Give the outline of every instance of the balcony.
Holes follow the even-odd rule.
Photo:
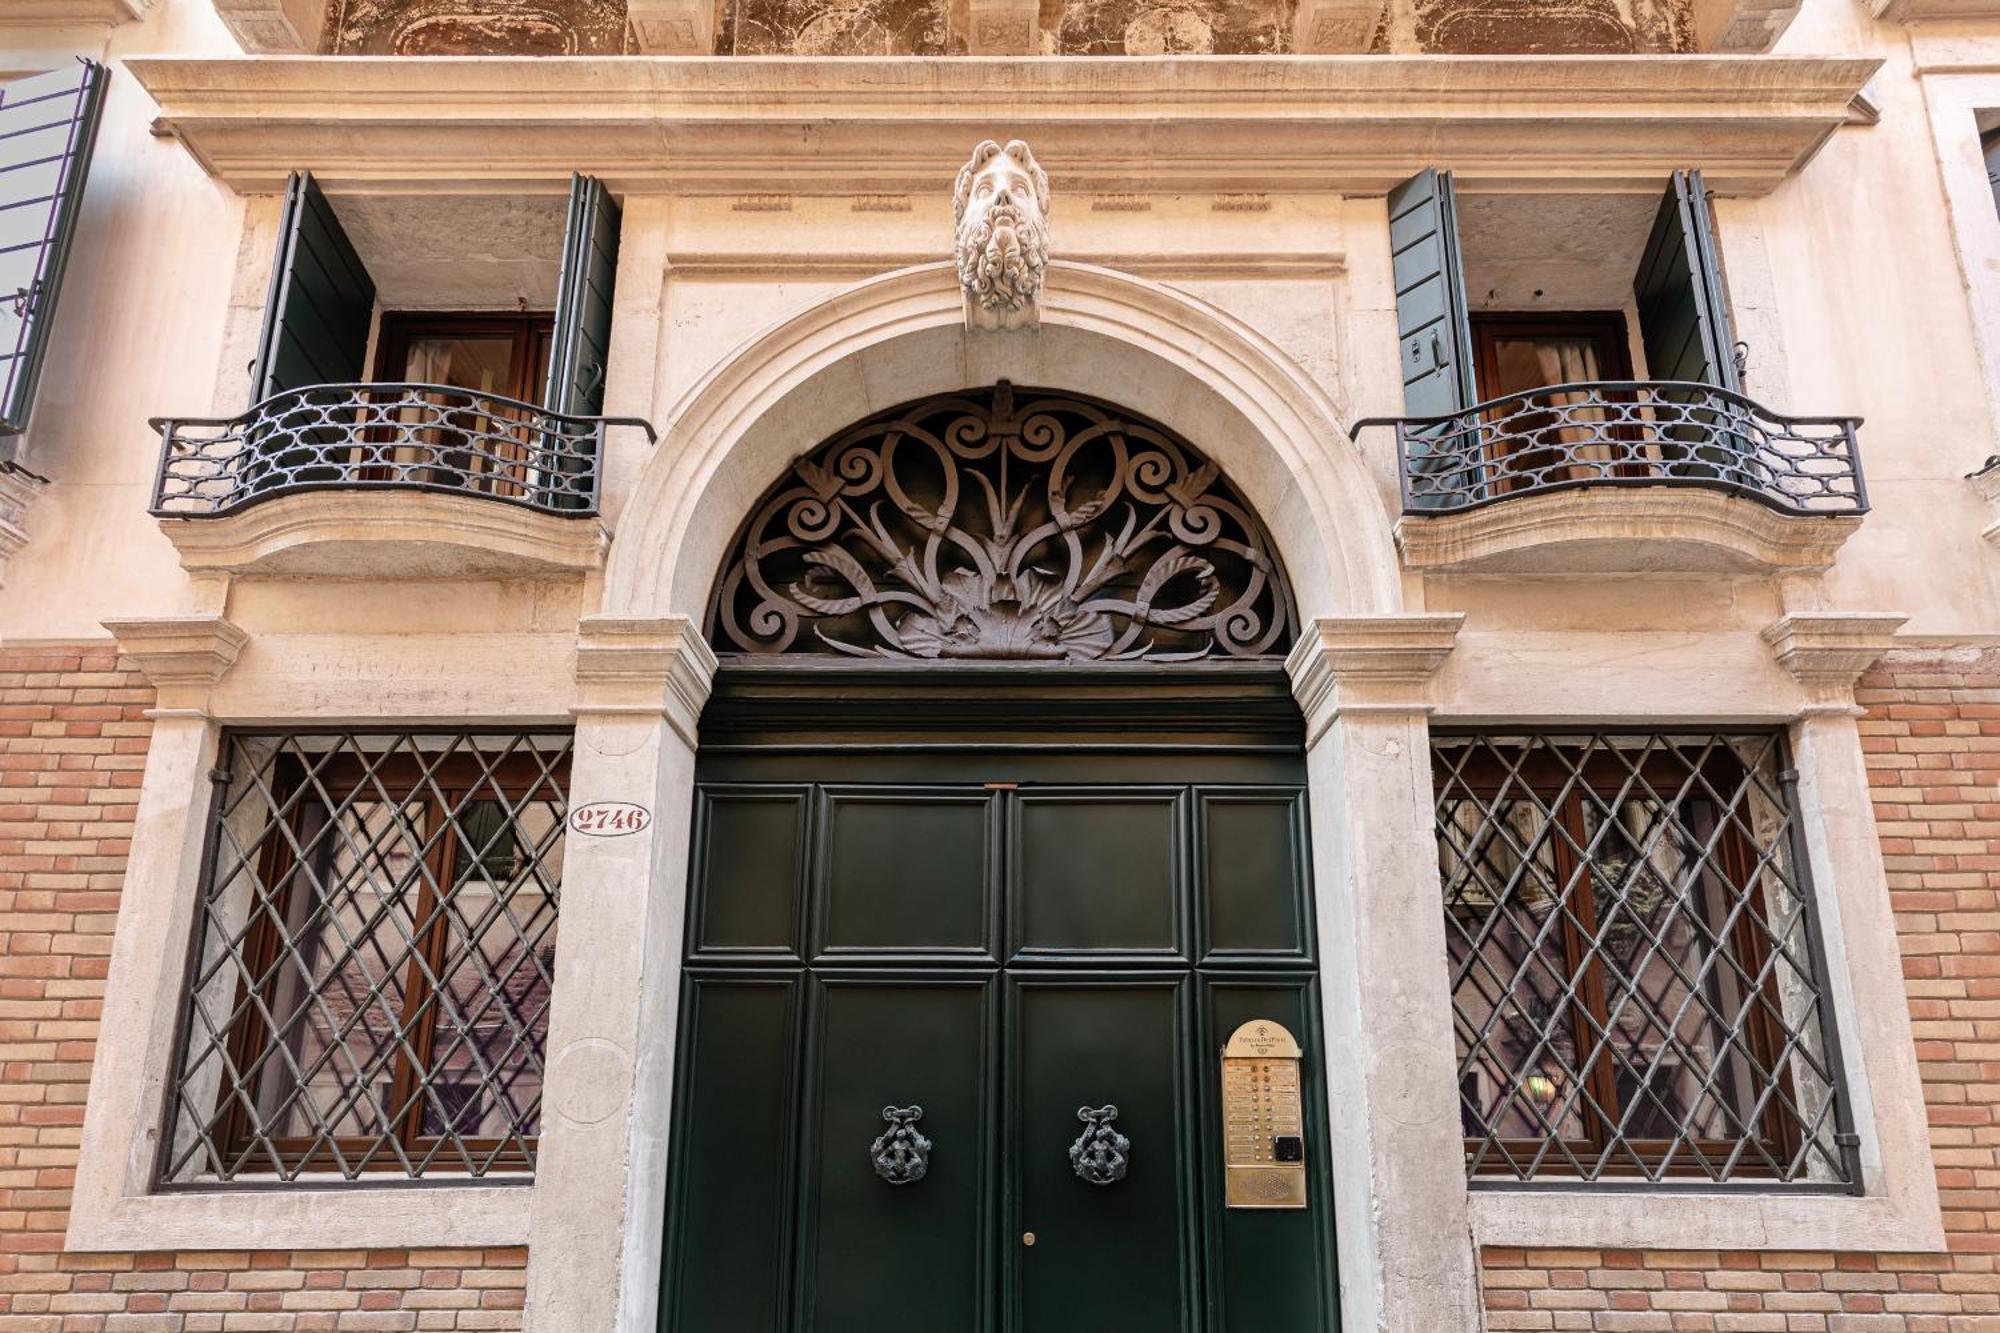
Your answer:
[[[1431,418],[1371,419],[1355,426],[1393,425],[1397,432],[1403,513],[1396,535],[1407,567],[1426,571],[1495,573],[1808,572],[1827,568],[1868,507],[1856,445],[1857,418],[1782,416],[1727,388],[1685,381],[1602,381],[1559,384],[1489,400],[1458,414]]]
[[[399,576],[526,575],[597,568],[606,540],[597,511],[605,433],[611,425],[653,430],[645,421],[561,414],[511,398],[430,383],[343,383],[295,388],[267,397],[241,416],[225,419],[153,419],[164,445],[150,510],[175,543],[189,572]]]

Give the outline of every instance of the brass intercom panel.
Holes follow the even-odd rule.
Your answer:
[[[1239,1027],[1224,1046],[1222,1062],[1222,1096],[1226,1151],[1226,1205],[1231,1208],[1302,1209],[1307,1206],[1302,1104],[1301,1049],[1293,1035],[1282,1025],[1268,1020],[1254,1020]]]

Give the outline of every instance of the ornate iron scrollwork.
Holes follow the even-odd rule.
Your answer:
[[[1092,1185],[1110,1185],[1126,1177],[1129,1163],[1130,1139],[1110,1126],[1120,1113],[1114,1104],[1098,1108],[1082,1107],[1076,1112],[1085,1127],[1070,1148],[1068,1155],[1074,1171],[1079,1178]]]
[[[879,1177],[891,1185],[907,1185],[923,1179],[927,1173],[932,1142],[915,1127],[925,1112],[921,1106],[913,1105],[905,1108],[883,1107],[882,1116],[889,1126],[871,1145],[870,1154],[873,1167]]]
[[[754,512],[719,585],[709,634],[718,649],[756,654],[829,653],[909,659],[1180,660],[1209,656],[1281,658],[1292,642],[1295,621],[1283,576],[1262,523],[1212,464],[1162,428],[1085,398],[1013,388],[1004,381],[994,387],[912,403],[850,430],[800,460]]]

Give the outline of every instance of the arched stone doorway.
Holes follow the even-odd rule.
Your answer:
[[[844,430],[795,462],[753,508],[714,587],[706,633],[721,662],[699,733],[661,1312],[665,1330],[1327,1330],[1337,1326],[1332,1203],[1302,720],[1282,664],[1298,630],[1286,573],[1258,516],[1195,444],[1112,404],[1004,383],[910,402]],[[1296,1039],[1304,1056],[1223,1075],[1223,1045],[1249,1024]]]
[[[1037,334],[968,335],[955,270],[946,262],[875,277],[810,304],[734,348],[682,392],[659,385],[649,401],[664,438],[635,474],[607,478],[607,510],[616,529],[598,608],[579,624],[573,802],[641,802],[657,817],[637,834],[574,840],[565,861],[565,928],[593,947],[559,952],[527,1301],[530,1324],[652,1333],[674,1274],[663,1240],[690,868],[698,722],[717,668],[702,631],[711,592],[746,517],[794,459],[880,409],[1003,379],[1135,405],[1218,464],[1275,542],[1295,600],[1299,640],[1286,663],[1295,700],[1270,698],[1290,723],[1303,710],[1326,1065],[1341,1317],[1346,1327],[1417,1333],[1476,1327],[1477,1304],[1459,1131],[1443,934],[1430,836],[1425,684],[1449,651],[1458,617],[1405,610],[1383,479],[1372,476],[1339,424],[1349,414],[1318,381],[1243,322],[1178,290],[1109,269],[1052,262]],[[628,350],[613,353],[613,395],[634,369]],[[1084,701],[1072,714],[1102,720],[1105,711]],[[1012,663],[997,673],[1010,681],[1034,673]]]

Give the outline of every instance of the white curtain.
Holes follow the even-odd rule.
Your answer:
[[[1594,381],[1601,378],[1601,369],[1595,346],[1577,341],[1537,341],[1535,349],[1545,385]],[[1568,446],[1574,459],[1608,463],[1614,456],[1613,449],[1601,443],[1583,443],[1596,433],[1588,427],[1561,427],[1537,433],[1549,444]],[[1572,420],[1601,422],[1605,419],[1602,409],[1576,407],[1587,400],[1583,394],[1545,394],[1550,406],[1569,409]],[[1570,478],[1600,475],[1597,469],[1582,464],[1565,469]]]

